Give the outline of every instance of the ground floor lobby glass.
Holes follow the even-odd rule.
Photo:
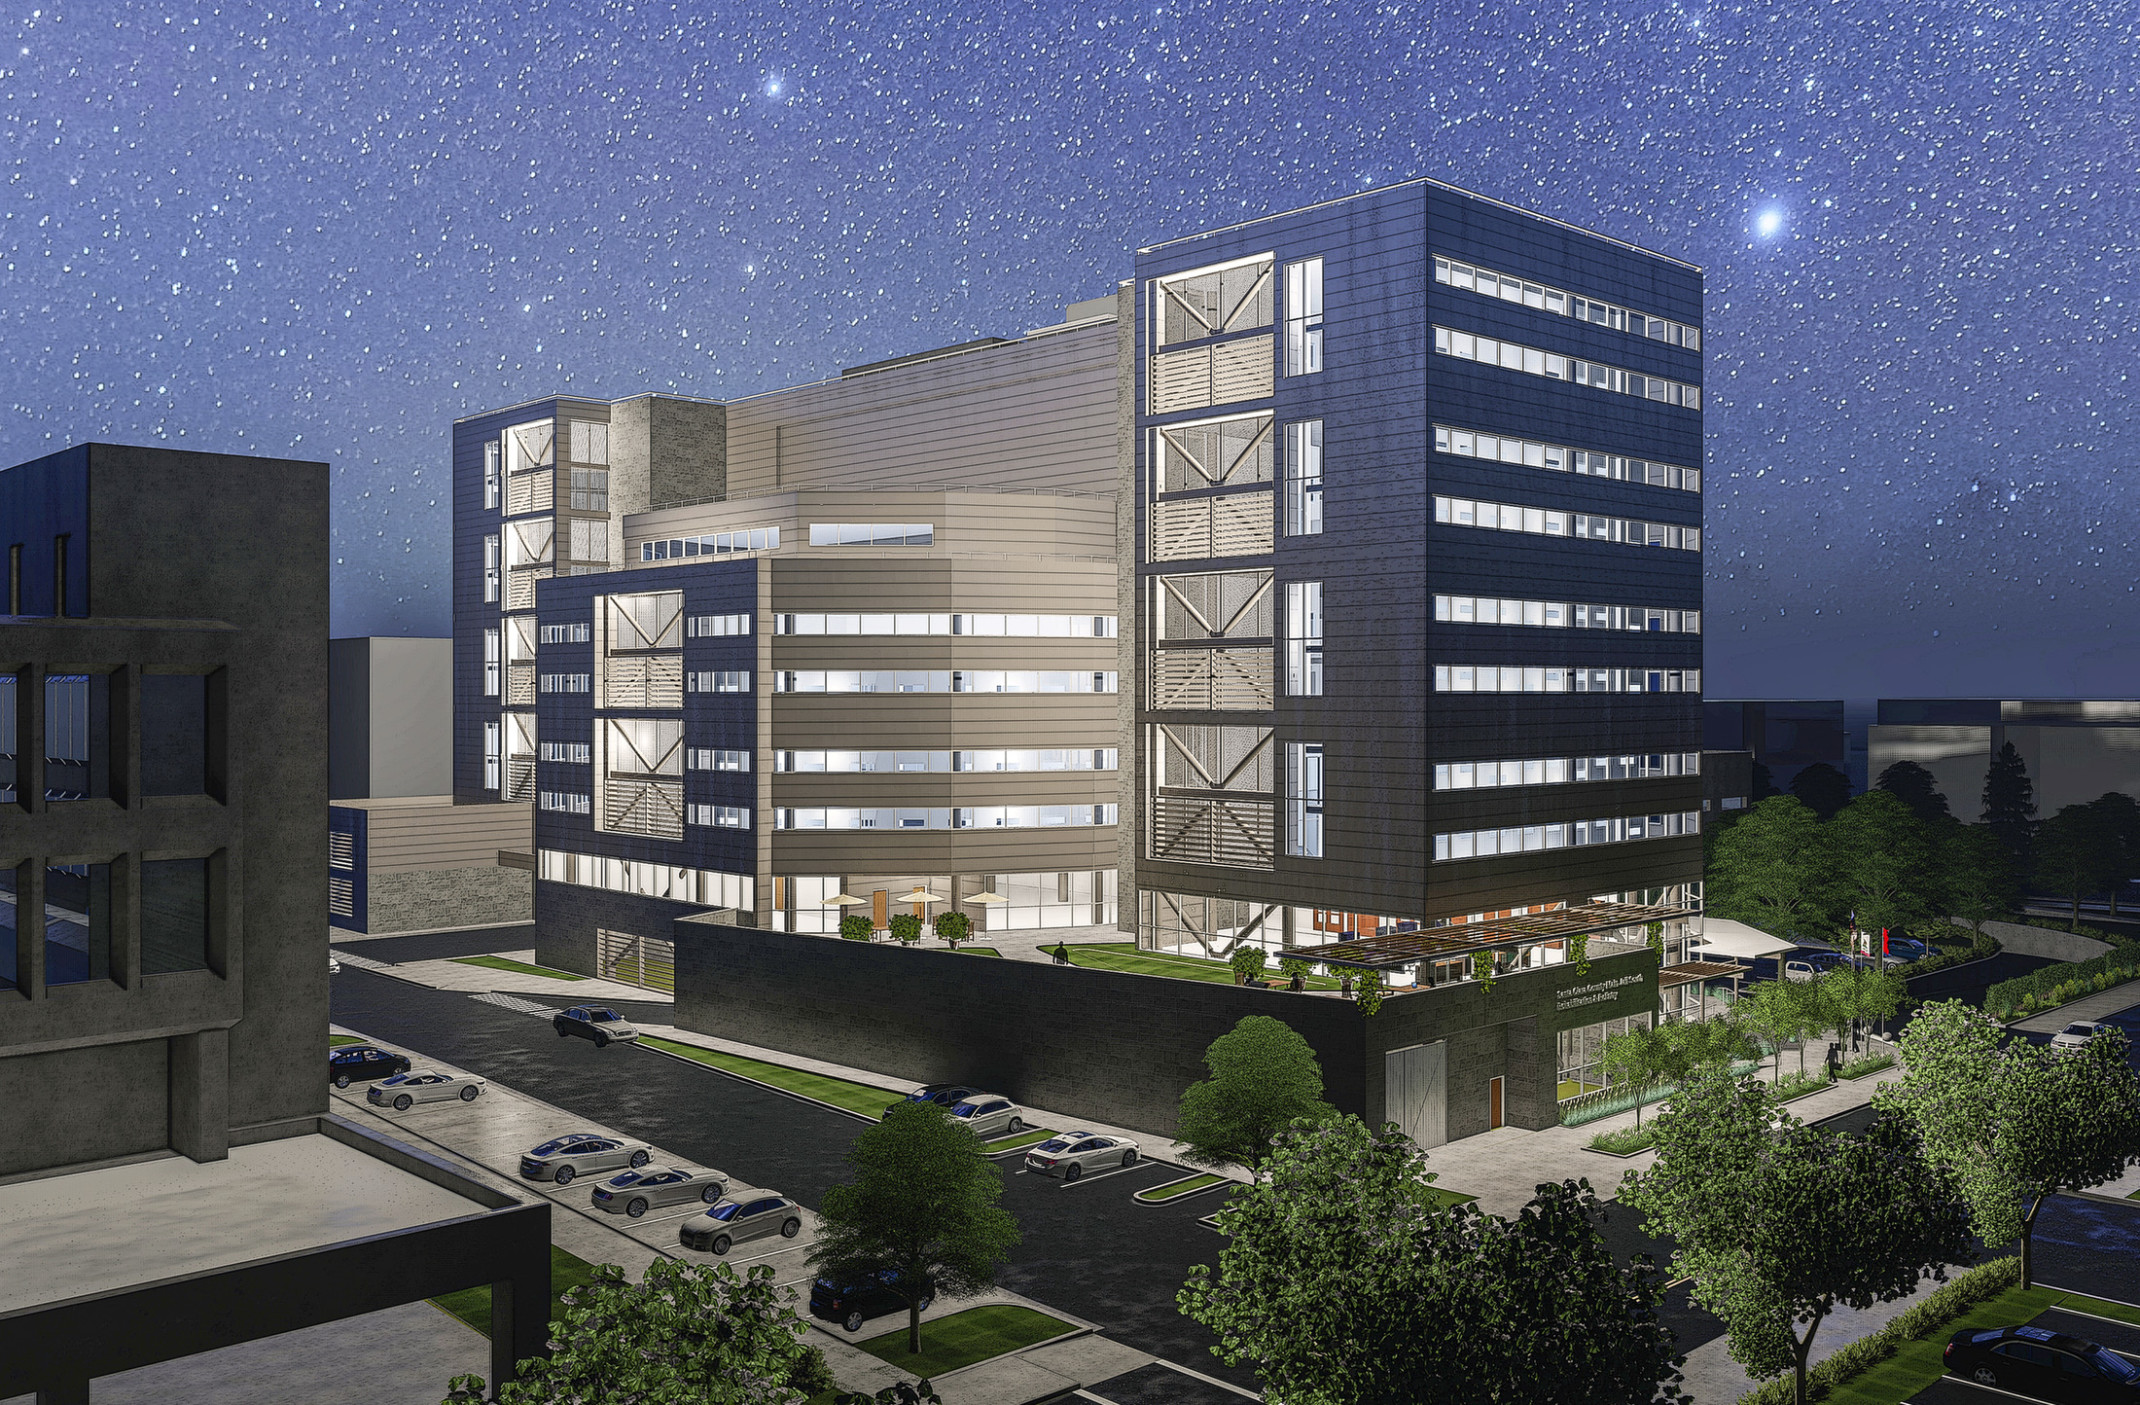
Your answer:
[[[1563,1031],[1558,1034],[1558,1099],[1562,1101],[1607,1086],[1602,1066],[1604,1042],[1613,1035],[1651,1026],[1651,1016],[1638,1015],[1614,1019]]]
[[[776,930],[827,934],[837,932],[844,913],[866,915],[882,931],[893,914],[910,913],[929,923],[956,904],[971,920],[976,938],[990,931],[1012,931],[1113,925],[1117,912],[1117,877],[1113,870],[1028,873],[805,876],[775,878],[771,926]],[[909,899],[917,888],[931,897],[920,903]]]

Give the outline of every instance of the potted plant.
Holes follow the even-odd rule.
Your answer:
[[[1229,963],[1235,976],[1236,984],[1247,985],[1256,980],[1265,969],[1266,955],[1260,946],[1243,945],[1236,948],[1229,958]]]
[[[1289,977],[1289,989],[1296,991],[1305,991],[1307,978],[1312,972],[1314,963],[1303,958],[1287,956],[1279,959],[1280,970]]]
[[[968,938],[971,934],[972,922],[966,914],[956,911],[947,911],[934,918],[935,934],[955,950],[959,942]]]
[[[888,922],[888,928],[893,938],[902,944],[910,946],[921,939],[923,932],[922,920],[910,912],[891,915]]]
[[[839,934],[842,939],[867,942],[873,939],[875,929],[873,919],[868,915],[856,913],[849,913],[842,916],[839,927]]]

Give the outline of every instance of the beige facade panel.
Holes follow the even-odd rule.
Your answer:
[[[732,497],[816,487],[966,486],[999,489],[1081,489],[1111,493],[1114,487],[1115,325],[1096,323],[1008,343],[745,399],[729,405],[727,483]]]
[[[968,490],[955,492],[792,492],[634,514],[623,525],[625,566],[642,566],[640,543],[770,527],[780,531],[780,546],[765,553],[786,564],[855,562],[914,564],[958,557],[1013,558],[1056,558],[1112,562],[1115,554],[1115,504],[1111,494]],[[830,523],[926,523],[935,529],[931,546],[811,546],[811,525]]]
[[[532,804],[506,803],[454,806],[447,797],[417,797],[391,800],[339,801],[338,805],[366,810],[368,872],[374,874],[495,866],[499,850],[528,851],[532,846]]]

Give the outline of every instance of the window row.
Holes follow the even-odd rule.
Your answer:
[[[1576,668],[1525,666],[1444,666],[1435,666],[1435,692],[1615,693],[1700,692],[1700,669]]]
[[[775,616],[776,635],[869,635],[1116,638],[1117,617],[1102,615],[931,613],[783,613]]]
[[[1699,752],[1611,756],[1509,760],[1439,764],[1435,765],[1435,790],[1496,788],[1697,775],[1701,772]]]
[[[1561,628],[1571,627],[1642,631],[1700,633],[1700,612],[1544,601],[1438,595],[1434,596],[1435,619],[1440,622]]]
[[[1461,359],[1659,402],[1699,411],[1701,407],[1700,387],[1478,335],[1435,326],[1435,350]]]
[[[708,638],[746,636],[752,633],[752,615],[748,613],[704,615],[689,617],[686,622],[687,637],[698,638]]]
[[[1438,496],[1434,496],[1435,522],[1509,531],[1693,551],[1700,551],[1700,528],[1619,518]]]
[[[779,549],[780,543],[780,527],[772,527],[708,534],[687,538],[640,542],[641,563]]]
[[[784,750],[776,752],[776,770],[785,773],[865,773],[930,772],[957,773],[1115,770],[1118,753],[1116,748],[1077,748],[1071,749],[945,750],[928,751]]]
[[[746,670],[724,670],[720,671],[689,671],[684,674],[687,691],[699,693],[745,693],[751,691],[751,673]]]
[[[539,743],[539,758],[544,761],[574,764],[591,764],[590,744],[585,742],[561,742],[543,741]]]
[[[749,772],[752,768],[750,751],[741,749],[689,748],[687,752],[687,768],[694,770],[732,772]]]
[[[1322,582],[1289,582],[1285,586],[1285,693],[1289,696],[1323,696],[1324,637],[1322,601]]]
[[[933,546],[933,523],[812,523],[810,527],[810,545],[814,547],[854,545],[891,546]]]
[[[582,694],[591,693],[591,675],[586,673],[540,674],[540,692],[547,694],[555,693]]]
[[[544,790],[539,793],[539,808],[544,811],[584,815],[591,814],[591,796],[587,794]]]
[[[775,692],[787,693],[827,692],[832,693],[1117,693],[1118,673],[1111,671],[960,670],[785,670],[776,672]]]
[[[618,892],[706,906],[747,910],[754,908],[754,880],[751,874],[734,874],[546,849],[538,853],[538,877],[546,881],[570,883]]]
[[[585,621],[540,626],[539,642],[545,644],[590,642],[591,637],[591,623]]]
[[[1319,858],[1324,854],[1324,749],[1322,744],[1295,742],[1285,744],[1284,792],[1286,801],[1285,830],[1285,851],[1288,856]]]
[[[701,804],[687,804],[686,823],[694,826],[736,829],[749,829],[751,825],[751,810],[747,807],[729,805]]]
[[[1461,860],[1586,845],[1615,843],[1699,834],[1701,817],[1698,811],[1557,824],[1511,827],[1435,834],[1435,861]]]
[[[1701,333],[1698,327],[1655,317],[1459,261],[1437,256],[1434,261],[1436,282],[1579,320],[1697,351],[1701,348]]]
[[[1481,433],[1438,424],[1434,426],[1435,448],[1438,452],[1548,470],[1697,492],[1701,485],[1701,471],[1669,464],[1499,435]]]
[[[1116,825],[1118,808],[1115,804],[1086,804],[1082,805],[1019,805],[927,808],[863,807],[777,808],[775,829],[788,830],[1032,828]]]
[[[110,862],[44,865],[42,916],[24,911],[21,888],[25,867],[0,865],[0,991],[18,988],[18,976],[28,966],[29,946],[41,942],[46,987],[112,980],[115,930],[125,904],[115,900]],[[139,973],[150,976],[209,969],[211,860],[202,857],[137,861],[133,866],[133,885],[138,893]]]

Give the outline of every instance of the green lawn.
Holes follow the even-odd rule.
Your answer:
[[[2061,1307],[2140,1325],[2140,1310],[2064,1291],[2038,1287],[2027,1290],[2012,1288],[1936,1330],[1931,1337],[1903,1344],[1895,1355],[1835,1387],[1825,1399],[1838,1405],[1898,1405],[1945,1375],[1942,1355],[1946,1342],[1957,1330],[2023,1323],[2048,1308]]]
[[[873,1118],[880,1118],[887,1106],[899,1100],[900,1094],[836,1078],[728,1053],[643,1035],[638,1043],[780,1089],[805,1096]]]
[[[1226,1178],[1204,1172],[1179,1182],[1137,1192],[1134,1198],[1147,1203],[1161,1203],[1208,1188]]]
[[[1092,968],[1231,984],[1236,979],[1228,962],[1139,949],[1134,943],[1065,943],[1073,965]],[[1329,977],[1308,977],[1306,984],[1310,990],[1338,990],[1341,982]],[[1266,972],[1264,979],[1279,979],[1281,974],[1274,967]]]
[[[369,1042],[359,1037],[351,1035],[329,1035],[329,1049]]]
[[[490,1332],[491,1290],[489,1284],[431,1299],[435,1305],[486,1336]],[[554,1244],[551,1249],[552,1299],[550,1320],[558,1320],[564,1311],[559,1299],[571,1288],[591,1281],[593,1266]]]
[[[997,949],[986,947],[963,946],[955,949],[959,954],[969,954],[1000,958],[1001,954]]]
[[[582,975],[538,966],[491,955],[482,955],[460,958],[452,958],[456,963],[482,967],[525,975],[530,975],[559,980],[579,981],[587,978]]]
[[[972,1308],[922,1325],[921,1333],[922,1352],[918,1355],[907,1354],[907,1326],[857,1343],[861,1349],[909,1373],[928,1378],[1030,1346],[1074,1330],[1071,1324],[1019,1305],[999,1304]]]
[[[1438,1186],[1429,1186],[1425,1192],[1444,1206],[1452,1206],[1472,1203],[1478,1200],[1476,1196],[1442,1188]]]
[[[1026,1132],[983,1143],[983,1151],[990,1153],[997,1153],[1019,1149],[1036,1144],[1056,1135],[1054,1131],[1049,1129],[1033,1129]]]

